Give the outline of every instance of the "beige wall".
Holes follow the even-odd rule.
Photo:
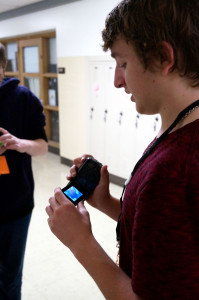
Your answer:
[[[59,110],[60,132],[60,155],[65,158],[72,159],[86,152],[88,148],[87,141],[88,130],[87,117],[88,112],[87,79],[87,59],[84,57],[64,57],[58,59],[58,67],[65,67],[65,74],[59,74],[58,80],[59,102]]]

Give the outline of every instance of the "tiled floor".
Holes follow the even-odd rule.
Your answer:
[[[33,166],[35,181],[35,206],[30,226],[25,258],[22,293],[22,300],[99,300],[104,298],[96,286],[93,280],[73,256],[71,252],[52,234],[47,224],[47,215],[45,211],[49,198],[53,193],[54,188],[58,186],[64,187],[66,183],[66,175],[68,171],[68,167],[60,163],[59,156],[49,153],[46,156],[33,158]],[[88,206],[92,223],[93,232],[96,238],[110,256],[115,260],[117,252],[115,238],[115,222],[97,211]],[[122,188],[111,184],[111,192],[116,196],[120,196]]]

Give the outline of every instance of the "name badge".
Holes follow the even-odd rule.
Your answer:
[[[7,161],[5,156],[0,156],[0,175],[9,174],[10,174],[10,172]]]

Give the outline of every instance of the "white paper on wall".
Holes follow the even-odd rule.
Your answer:
[[[56,91],[53,89],[49,89],[48,92],[49,101],[49,105],[54,106],[56,106]]]

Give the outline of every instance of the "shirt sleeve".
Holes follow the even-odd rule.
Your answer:
[[[40,100],[31,92],[27,90],[26,95],[27,99],[26,100],[26,109],[24,110],[26,115],[24,116],[26,126],[25,133],[27,139],[32,140],[39,139],[39,138],[43,139],[47,142],[47,135],[46,137],[45,127],[46,123],[45,120],[45,116],[43,112],[43,107]]]

